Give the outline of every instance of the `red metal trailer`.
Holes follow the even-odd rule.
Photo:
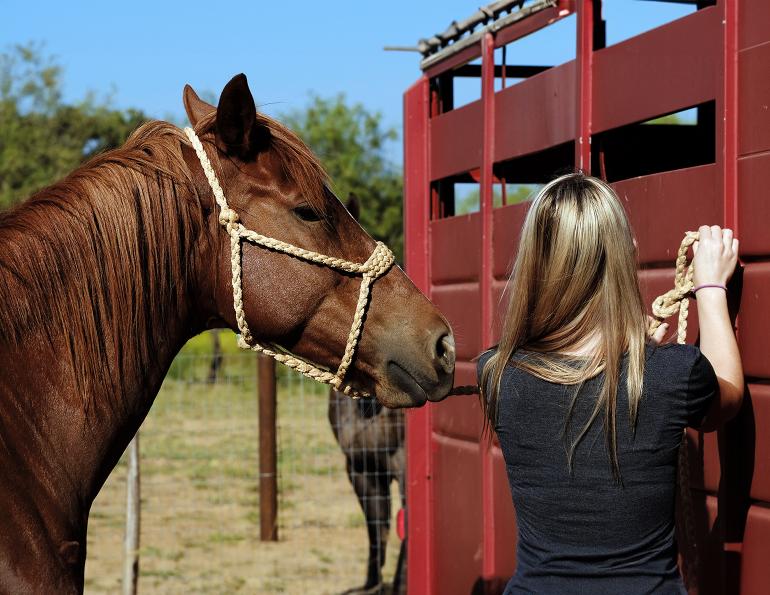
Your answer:
[[[684,232],[708,221],[732,227],[740,238],[744,275],[737,330],[750,393],[738,418],[714,435],[691,434],[691,473],[698,519],[700,593],[770,593],[770,351],[765,344],[770,328],[770,4],[767,0],[702,0],[693,14],[606,48],[599,0],[543,0],[489,14],[487,22],[465,36],[455,31],[431,41],[434,51],[422,59],[423,76],[404,94],[406,262],[411,278],[447,314],[457,334],[457,385],[475,382],[474,356],[495,342],[500,299],[527,204],[494,205],[493,192],[511,183],[542,183],[559,170],[580,168],[610,180],[625,202],[640,244],[640,276],[647,303],[673,285],[673,259]],[[454,397],[407,414],[409,593],[424,595],[493,591],[514,572],[516,527],[501,451],[480,438],[481,414],[474,398]],[[518,67],[496,58],[495,50],[571,14],[576,14],[576,59],[551,68]],[[454,184],[479,181],[480,211],[454,216]],[[481,99],[454,109],[453,80],[465,76],[480,76]],[[657,117],[695,107],[698,121],[691,125],[642,124]],[[697,337],[697,319],[693,315],[687,340]]]

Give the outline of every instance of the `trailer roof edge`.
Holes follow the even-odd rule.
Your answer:
[[[450,58],[479,42],[485,33],[490,32],[494,33],[526,18],[545,10],[559,5],[559,0],[537,0],[524,8],[522,0],[500,0],[481,8],[474,14],[460,22],[454,21],[447,30],[428,39],[423,39],[418,42],[419,49],[424,56],[420,63],[420,68],[425,71]]]

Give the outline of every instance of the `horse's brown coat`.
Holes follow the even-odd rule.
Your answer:
[[[228,237],[219,229],[216,207],[196,156],[180,129],[160,121],[142,125],[123,147],[100,156],[0,217],[0,527],[0,593],[82,592],[88,513],[93,499],[147,413],[174,356],[189,338],[208,327],[235,327],[230,282]],[[244,76],[237,76],[224,88],[218,109],[199,100],[188,86],[184,92],[188,116],[209,152],[228,198],[247,227],[312,250],[363,263],[375,244],[330,193],[321,167],[301,140],[279,124],[257,113]],[[349,378],[388,405],[402,406],[443,398],[451,386],[454,361],[453,343],[447,323],[396,267],[375,284],[362,338]],[[258,340],[273,341],[321,365],[335,367],[343,351],[357,295],[358,280],[253,246],[243,247],[244,293],[248,323]],[[322,219],[316,222],[298,217],[297,207],[313,209]]]

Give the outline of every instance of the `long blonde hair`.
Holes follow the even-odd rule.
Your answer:
[[[616,425],[617,393],[624,353],[628,353],[627,386],[631,427],[635,429],[638,407],[642,395],[647,324],[636,273],[636,251],[630,226],[624,208],[610,186],[601,180],[579,173],[571,173],[557,178],[543,187],[533,200],[523,226],[518,251],[508,287],[510,298],[499,345],[484,366],[481,375],[481,401],[488,427],[495,428],[501,381],[506,366],[513,365],[547,381],[577,387],[566,418],[564,434],[570,470],[575,449],[600,413],[604,413],[604,430],[613,477],[621,483],[617,452]],[[573,440],[568,437],[569,425],[580,388],[584,382],[602,372],[604,377],[591,417]],[[578,356],[568,354],[591,338],[597,344],[588,356]],[[511,359],[519,348],[528,351],[528,357]]]

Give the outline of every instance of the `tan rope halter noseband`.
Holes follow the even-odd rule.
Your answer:
[[[187,126],[184,131],[195,150],[220,210],[219,221],[230,237],[233,298],[236,320],[239,331],[238,346],[264,354],[314,380],[330,385],[335,389],[354,398],[372,396],[342,383],[353,359],[363,326],[363,320],[368,304],[372,283],[386,273],[394,263],[394,255],[384,243],[378,242],[370,257],[362,264],[352,262],[307,250],[260,234],[248,229],[241,224],[237,213],[229,206],[207,154],[195,132]],[[303,260],[362,277],[358,300],[344,353],[336,373],[322,369],[291,354],[278,351],[279,347],[260,345],[254,340],[247,323],[243,305],[241,256],[243,239],[271,250],[284,253]]]

